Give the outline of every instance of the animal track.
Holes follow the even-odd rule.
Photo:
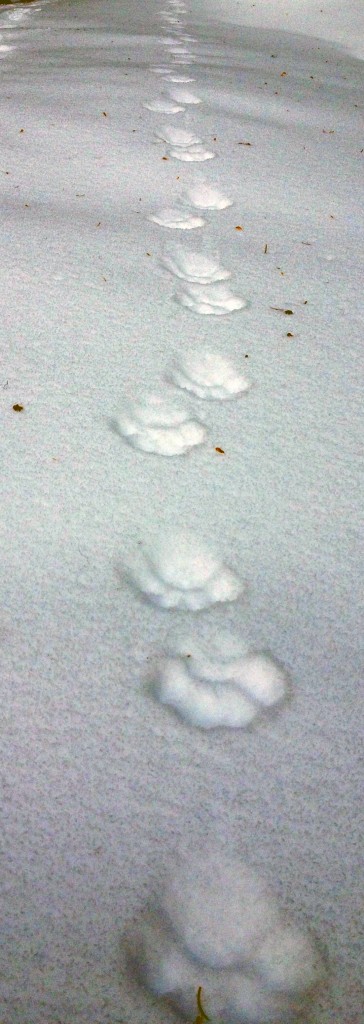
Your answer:
[[[201,144],[201,139],[193,133],[185,129],[168,125],[163,128],[158,130],[156,133],[157,137],[168,144],[185,149],[189,147]]]
[[[174,148],[169,151],[169,155],[175,159],[186,162],[201,162],[212,159],[216,156],[212,151],[206,150],[201,146],[197,146],[197,145],[185,150],[181,148]]]
[[[249,390],[251,386],[245,378],[237,373],[227,360],[218,353],[208,351],[202,352],[191,350],[181,355],[177,364],[172,368],[171,375],[172,379],[177,386],[191,392],[202,399],[224,400],[234,398]]]
[[[143,103],[144,108],[154,112],[163,113],[174,113],[183,112],[185,108],[170,100],[164,99],[159,100],[151,100],[149,103],[148,101]]]
[[[131,571],[133,581],[152,603],[164,608],[174,608],[193,611],[201,610],[217,603],[234,601],[242,594],[243,586],[234,572],[223,565],[217,555],[213,553],[194,534],[182,531],[158,538],[154,546],[143,551]]]
[[[118,433],[132,446],[142,451],[170,457],[184,454],[192,448],[203,443],[206,432],[202,423],[191,417],[189,411],[174,401],[152,394],[145,397],[144,401],[127,402],[121,412],[115,417],[113,424]]]
[[[174,88],[169,91],[170,98],[176,102],[181,103],[185,105],[197,105],[201,103],[201,99],[186,89],[180,88]]]
[[[235,728],[247,726],[258,716],[260,712],[281,703],[288,690],[288,676],[275,660],[266,654],[251,652],[238,636],[227,630],[217,632],[214,624],[205,621],[204,628],[200,625],[193,633],[180,636],[174,643],[174,656],[168,657],[162,665],[155,684],[155,693],[161,702],[173,706],[178,713],[192,724],[208,729],[226,725]]]
[[[228,286],[223,284],[218,283],[209,285],[191,284],[187,283],[176,292],[176,298],[181,304],[195,313],[203,315],[225,315],[242,309],[247,306],[247,302],[234,295]]]
[[[194,215],[187,210],[177,207],[170,207],[159,211],[154,214],[150,215],[149,219],[163,227],[172,229],[189,230],[201,227],[206,223],[203,218]]]
[[[287,919],[264,880],[243,863],[214,849],[212,829],[200,844],[192,844],[186,855],[175,860],[165,877],[153,907],[145,910],[139,923],[131,927],[127,938],[131,959],[142,981],[155,995],[166,995],[185,1020],[193,1020],[196,987],[202,986],[211,1007],[211,1020],[241,1024],[275,1024],[279,1021],[297,1022],[324,974],[323,963],[314,942]]]
[[[201,252],[188,251],[178,247],[164,254],[161,260],[162,264],[172,273],[179,278],[191,283],[209,284],[229,279],[232,274],[220,266],[216,259],[206,256]]]
[[[194,207],[209,210],[222,210],[227,208],[233,204],[232,200],[226,197],[216,188],[205,182],[201,181],[188,189],[187,196],[190,202]]]

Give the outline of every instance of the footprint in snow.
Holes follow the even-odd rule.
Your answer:
[[[183,455],[194,447],[203,443],[206,432],[202,423],[191,417],[189,410],[179,403],[172,400],[167,400],[157,395],[146,395],[142,401],[126,402],[120,413],[114,418],[113,427],[131,446],[141,451],[168,457]]]
[[[233,205],[233,201],[222,194],[218,189],[203,181],[201,181],[189,188],[186,194],[189,201],[195,208],[210,210],[221,210]]]
[[[171,379],[178,387],[191,393],[200,399],[224,401],[238,397],[251,388],[249,381],[233,367],[227,359],[217,352],[206,350],[198,351],[192,349],[181,354],[172,367],[170,374]]]
[[[199,228],[203,226],[205,222],[202,217],[196,216],[182,208],[174,207],[163,209],[149,216],[149,219],[161,226],[172,229],[189,230]]]
[[[174,608],[182,610],[198,611],[216,604],[235,601],[242,594],[244,587],[234,572],[223,564],[217,554],[209,549],[200,538],[186,531],[178,531],[171,534],[161,534],[153,545],[142,550],[130,571],[131,579],[152,603],[164,608]]]
[[[174,88],[169,90],[169,94],[172,100],[176,102],[185,104],[186,105],[197,105],[202,102],[200,98],[187,89],[181,88]]]
[[[199,623],[197,629],[178,635],[172,643],[169,655],[161,665],[154,687],[155,694],[161,702],[170,705],[184,718],[192,724],[207,729],[224,726],[235,728],[246,727],[262,713],[282,703],[289,690],[289,678],[283,668],[269,654],[254,651],[236,634],[225,628],[216,632],[216,624],[206,620]]]
[[[210,284],[230,278],[231,272],[221,267],[215,258],[207,256],[200,252],[186,250],[180,247],[175,247],[164,254],[161,259],[162,264],[172,273],[176,276],[190,283],[205,284]]]
[[[184,111],[184,107],[171,100],[164,99],[160,100],[152,100],[148,102],[144,102],[143,105],[144,108],[151,111],[161,113],[176,113]]]
[[[225,315],[235,311],[241,310],[247,306],[247,301],[235,296],[229,287],[222,283],[218,283],[209,285],[191,284],[187,282],[184,286],[178,290],[175,297],[178,302],[195,313],[205,315]]]

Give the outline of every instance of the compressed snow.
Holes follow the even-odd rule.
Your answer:
[[[172,70],[167,66],[154,66],[156,67],[151,67],[149,70],[154,74],[158,75],[159,76],[163,76],[167,75],[168,77],[172,72]],[[169,77],[168,80],[170,80]]]
[[[246,692],[266,707],[270,707],[281,701],[288,687],[288,677],[282,668],[268,655],[256,653],[250,653],[241,663],[234,674],[234,681]]]
[[[172,88],[169,92],[171,99],[179,103],[186,105],[197,105],[201,103],[201,99],[187,89],[179,88]]]
[[[185,209],[177,207],[170,207],[153,214],[148,218],[163,227],[174,229],[189,230],[201,227],[205,223],[203,218],[195,216]]]
[[[179,75],[171,74],[168,80],[174,83],[191,83],[195,81],[195,79],[186,75]]]
[[[181,388],[190,392],[203,399],[224,400],[237,397],[251,388],[247,379],[237,372],[228,360],[216,351],[197,351],[193,349],[181,354],[171,371],[172,380]]]
[[[230,602],[236,600],[242,593],[242,585],[236,575],[222,564],[216,555],[209,550],[203,542],[192,533],[177,531],[176,533],[164,535],[157,540],[154,546],[144,550],[132,568],[131,575],[135,583],[153,603],[165,608],[176,608],[196,611],[220,602]]]
[[[161,703],[170,705],[185,719],[191,724],[206,729],[212,729],[218,727],[227,727],[236,728],[248,726],[258,713],[258,708],[250,701],[233,685],[207,684],[200,680],[196,681],[188,669],[188,665],[179,659],[167,659],[161,667],[156,684],[156,694]]]
[[[170,1010],[134,987],[124,965],[119,989],[114,970],[121,921],[137,914],[143,892],[152,890],[169,850],[189,847],[198,834],[209,848],[208,824],[281,886],[298,919],[313,921],[335,970],[311,1015],[317,1024],[361,1020],[361,919],[358,911],[358,798],[361,682],[355,637],[360,636],[357,480],[362,346],[360,252],[362,244],[360,65],[348,52],[363,50],[363,1],[283,0],[192,0],[182,26],[199,37],[192,58],[172,57],[160,43],[161,27],[154,4],[43,2],[1,6],[1,99],[2,149],[0,183],[3,212],[1,267],[2,583],[0,638],[2,706],[12,722],[2,736],[2,776],[6,813],[0,917],[6,923],[0,1017],[4,1024],[106,1023],[120,1019],[157,1024],[169,1020]],[[226,545],[223,558],[241,567],[252,581],[252,629],[292,666],[299,686],[289,709],[260,729],[235,734],[199,732],[145,697],[143,679],[165,654],[165,632],[186,619],[241,623],[241,605],[178,614],[144,604],[113,575],[114,557],[159,524],[168,528],[187,524]],[[121,394],[142,395],[143,386],[171,395],[164,376],[175,356],[205,348],[216,350],[258,384],[247,400],[223,408],[204,405],[212,440],[182,460],[142,455],[108,432],[105,409],[117,409]],[[171,301],[171,281],[156,268],[163,246],[173,235],[146,220],[144,213],[183,203],[206,219],[202,245],[236,275],[233,290],[255,299],[248,317],[196,318]],[[189,984],[178,990],[175,967],[173,1002],[190,1023],[197,1017],[196,990],[203,984],[203,1004],[214,1024],[236,1021],[238,999],[245,1024],[248,1000],[262,999],[263,965],[255,986],[238,971],[215,971],[190,958]],[[162,161],[164,146],[153,144],[153,130],[168,120],[194,132],[217,153],[213,163]],[[196,76],[192,89],[207,102],[172,115],[142,109],[170,86],[148,68]],[[185,192],[201,189],[200,172],[233,207],[195,205]],[[264,988],[275,1024],[287,1024],[282,991]],[[300,993],[289,999],[310,1020]],[[269,307],[293,308],[290,319]],[[226,449],[226,458],[213,455],[215,443]]]
[[[177,300],[184,306],[197,314],[208,315],[225,315],[242,309],[247,306],[247,301],[240,298],[234,295],[228,286],[221,284],[213,284],[208,286],[186,283],[183,288],[179,289],[176,294]]]
[[[217,969],[241,967],[255,959],[257,952],[268,935],[278,927],[280,916],[277,904],[264,882],[254,872],[232,859],[224,860],[207,849],[204,858],[183,858],[175,864],[170,873],[161,896],[161,908],[185,947],[202,963]]]
[[[193,1014],[192,993],[202,986],[204,1011],[221,1024],[275,1024],[294,1021],[307,1006],[307,998],[322,976],[322,965],[312,941],[284,920],[275,899],[258,875],[239,861],[211,850],[211,841],[196,852],[192,850],[172,865],[154,909],[143,913],[140,921],[126,936],[130,959],[141,981],[156,994],[168,995],[174,1006],[185,1016]]]
[[[184,106],[179,105],[172,101],[165,99],[160,100],[153,100],[144,102],[143,105],[145,108],[151,111],[161,113],[176,113],[184,111]]]
[[[266,937],[255,959],[255,965],[263,977],[266,984],[274,990],[290,993],[308,990],[317,984],[320,969],[320,965],[318,957],[309,938],[292,925],[282,924],[280,927]]]
[[[209,729],[219,726],[242,727],[248,725],[258,715],[260,708],[271,707],[282,701],[288,689],[288,676],[266,655],[249,653],[247,646],[240,637],[229,630],[216,629],[214,622],[209,622],[203,626],[200,622],[194,631],[176,638],[172,655],[161,664],[155,687],[156,693],[161,702],[168,704],[192,724]],[[254,686],[251,678],[254,674]],[[254,673],[251,668],[254,664]]]
[[[225,209],[232,205],[233,201],[222,194],[219,189],[209,185],[207,182],[200,182],[188,189],[187,196],[191,204],[197,208],[215,210],[220,210]]]
[[[177,277],[192,283],[210,284],[219,281],[229,279],[232,273],[219,266],[218,261],[199,252],[186,250],[180,247],[176,248],[165,253],[162,259],[163,265],[172,273]]]
[[[134,447],[142,451],[171,457],[184,454],[191,448],[202,443],[205,438],[205,427],[197,420],[191,418],[189,412],[173,401],[157,395],[146,395],[145,400],[126,403],[122,411],[115,417],[114,425],[123,438]]]
[[[214,158],[215,154],[213,152],[206,149],[202,146],[191,146],[191,148],[185,150],[181,148],[180,149],[174,148],[169,151],[170,156],[178,160],[185,162],[203,162]]]
[[[156,136],[170,145],[184,149],[186,149],[190,146],[200,145],[201,141],[195,134],[185,129],[168,125],[156,132]]]

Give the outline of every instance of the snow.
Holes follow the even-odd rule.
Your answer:
[[[229,279],[231,272],[226,270],[219,265],[218,261],[197,251],[188,251],[176,246],[175,251],[171,250],[162,257],[162,264],[173,274],[177,277],[192,283],[209,284],[214,283],[217,281]]]
[[[146,910],[135,928],[128,931],[127,940],[131,965],[154,994],[166,995],[186,1019],[192,1019],[194,993],[202,987],[205,1011],[220,1023],[226,1020],[248,1024],[259,1024],[281,1020],[288,1022],[296,1021],[297,997],[306,999],[322,979],[323,963],[309,937],[284,920],[274,897],[259,877],[242,863],[210,850],[193,851],[181,862],[176,861],[171,868],[153,912]]]
[[[174,456],[183,454],[196,445],[203,443],[205,436],[205,430],[202,424],[192,419],[189,410],[172,400],[156,395],[147,394],[142,401],[125,403],[124,409],[115,417],[114,424],[117,431],[134,447],[142,451],[167,456]]]
[[[232,291],[229,286],[218,283],[214,283],[207,286],[187,282],[183,287],[177,289],[176,296],[177,300],[184,306],[197,314],[208,315],[225,315],[242,309],[247,305],[247,301],[235,295]]]
[[[170,705],[184,718],[192,724],[209,729],[222,726],[234,728],[246,727],[259,716],[259,710],[270,708],[282,702],[289,690],[288,676],[270,655],[251,651],[238,635],[225,628],[216,632],[216,625],[211,618],[202,622],[198,619],[196,628],[176,637],[170,643],[169,655],[160,666],[155,683],[155,694],[162,703]]]
[[[234,601],[240,596],[243,588],[236,574],[223,564],[215,553],[208,548],[204,541],[192,533],[180,530],[172,533],[163,533],[156,537],[153,544],[145,547],[139,554],[131,571],[132,578],[143,593],[154,603],[163,608],[176,608],[195,611],[207,608],[216,603]],[[193,443],[200,443],[202,439],[200,435]]]
[[[1,559],[0,676],[2,692],[2,930],[0,1016],[1,1024],[158,1024],[176,1019],[168,1006],[137,985],[119,950],[121,934],[158,889],[164,867],[177,853],[188,854],[197,836],[207,853],[217,838],[268,882],[300,933],[312,928],[330,966],[328,983],[314,1004],[314,1024],[355,1024],[361,1018],[360,819],[363,789],[360,764],[362,695],[359,530],[362,503],[358,482],[362,344],[362,117],[363,4],[321,0],[195,0],[165,4],[175,21],[161,21],[159,5],[89,0],[43,0],[34,4],[1,5],[1,378]],[[274,714],[254,695],[244,697],[246,714],[255,712],[251,728],[198,728],[148,692],[166,660],[176,661],[198,689],[200,669],[222,672],[219,658],[200,651],[206,621],[217,639],[230,630],[255,656],[267,650],[290,692]],[[225,1010],[213,968],[201,973],[162,930],[154,967],[166,976],[153,990],[165,991],[182,972],[189,986],[183,1013],[194,1020],[198,984],[211,1019],[245,1010],[267,1020],[286,1011],[281,985],[306,963],[305,942],[288,933],[285,914],[277,945],[273,928],[257,953],[259,981],[232,972]],[[149,395],[203,428],[203,439],[182,458],[156,456],[132,446],[111,427],[111,418],[131,406],[150,440]],[[193,251],[231,274],[232,292],[248,305],[232,311],[218,281],[189,282],[174,272],[196,270]],[[201,101],[171,115],[143,106],[174,102],[167,92],[177,76],[195,78],[191,90]],[[173,639],[178,628],[200,653],[192,670]],[[269,697],[276,678],[260,668],[250,678]],[[187,143],[164,139],[165,122],[189,134]],[[205,604],[212,582],[229,600]],[[246,395],[227,389],[247,379],[255,383]],[[217,299],[222,316],[199,314]],[[173,267],[160,264],[173,242]],[[192,309],[173,299],[180,286]],[[172,425],[157,420],[164,443]],[[214,367],[203,354],[217,354]]]
[[[231,363],[216,351],[198,351],[190,350],[182,354],[178,362],[172,367],[171,374],[172,379],[179,388],[186,390],[202,399],[224,400],[239,396],[244,392],[250,389],[250,384],[245,377],[239,375]],[[181,259],[177,261],[176,256],[164,256],[163,263],[170,269],[176,268],[181,269]],[[194,268],[198,264],[194,261]]]

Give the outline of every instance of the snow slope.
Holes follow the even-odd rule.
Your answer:
[[[2,233],[1,238],[1,621],[3,880],[0,1024],[156,1024],[174,1019],[168,1007],[150,999],[130,978],[120,951],[120,935],[158,883],[162,867],[177,849],[187,852],[192,838],[211,830],[267,880],[298,925],[313,927],[331,966],[330,984],[315,1009],[316,1024],[360,1024],[362,1010],[360,893],[361,730],[359,421],[361,412],[362,186],[360,7],[349,4],[358,21],[353,27],[344,8],[322,1],[322,23],[314,3],[277,4],[187,2],[182,27],[161,20],[162,5],[56,1],[0,8]],[[243,582],[248,596],[205,612],[255,649],[269,649],[293,679],[292,701],[250,730],[196,730],[153,699],[149,686],[179,627],[189,631],[191,611],[166,610],[146,601],[130,581],[130,571],[156,534],[196,533]],[[186,454],[168,458],[133,448],[112,426],[125,404],[145,403],[145,392],[188,403],[194,421],[203,422],[207,437]],[[228,401],[210,402],[178,391],[170,373],[185,352],[213,350],[253,384],[247,393]],[[171,244],[178,244],[178,267],[193,267],[193,251],[232,274],[228,282],[184,282],[170,270]],[[212,152],[211,160],[179,160],[161,136],[172,122],[199,139],[182,152]],[[175,102],[167,80],[150,70],[166,66],[195,81],[172,85],[199,96],[200,104]],[[184,232],[151,220],[156,211],[173,208],[205,222]],[[199,289],[222,287],[249,303],[230,312],[226,290],[207,293],[224,312],[207,316]],[[186,108],[173,114],[145,107],[164,100]],[[177,300],[181,287],[191,306]]]

